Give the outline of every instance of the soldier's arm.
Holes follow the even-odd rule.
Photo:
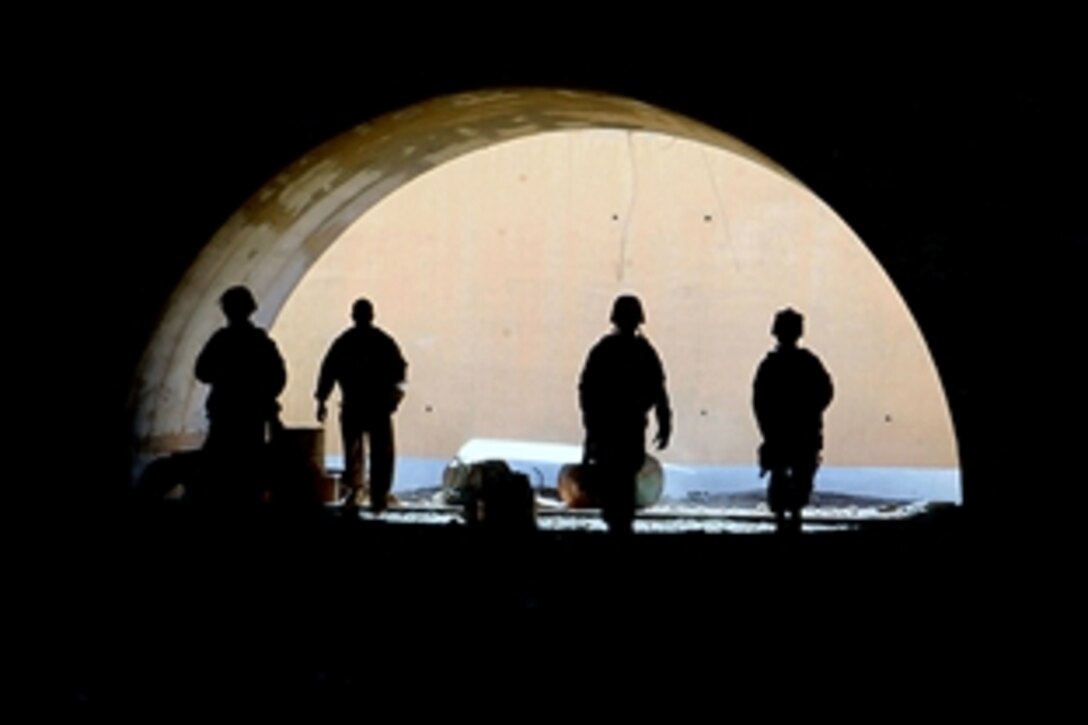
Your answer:
[[[827,408],[830,404],[834,396],[834,388],[832,380],[830,376],[822,362],[817,356],[812,355],[814,376],[812,376],[814,380],[817,394],[816,400],[821,411]]]
[[[826,394],[824,406],[826,408],[832,401],[834,397],[834,386],[833,381],[829,373],[822,367],[824,377],[826,385]]]
[[[338,345],[334,343],[327,352],[322,362],[314,395],[317,404],[316,415],[318,421],[322,422],[326,419],[327,413],[326,401],[331,393],[336,380],[336,362]]]
[[[216,371],[218,367],[218,347],[219,349],[218,339],[219,335],[217,333],[212,336],[198,355],[195,365],[195,377],[200,381],[207,384],[212,384],[216,376]]]
[[[273,397],[278,397],[283,391],[286,386],[287,378],[286,366],[283,357],[274,341],[268,338],[270,347],[269,358],[269,383],[270,391]]]
[[[659,450],[666,448],[671,438],[672,432],[672,413],[670,401],[667,390],[664,368],[659,357],[654,353],[655,378],[657,382],[655,395],[654,406],[657,424],[657,433],[654,440],[656,445]]]
[[[594,347],[588,355],[579,378],[578,387],[578,402],[582,417],[583,425],[587,430],[593,427],[595,413],[597,409],[596,392],[596,357]]]
[[[395,361],[395,381],[398,385],[405,382],[408,364],[396,342],[391,339],[393,354],[393,358]]]
[[[659,450],[664,449],[667,447],[672,435],[672,413],[667,394],[662,386],[661,394],[655,408],[657,423],[657,433],[655,437],[655,444]]]
[[[765,359],[758,367],[753,383],[752,404],[753,413],[762,436],[766,439],[768,431],[767,408],[767,362]]]

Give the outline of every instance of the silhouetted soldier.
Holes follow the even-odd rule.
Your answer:
[[[266,445],[278,421],[279,407],[277,400],[286,383],[285,365],[277,347],[264,330],[249,321],[257,306],[250,289],[236,285],[222,294],[220,304],[228,324],[214,333],[198,356],[195,367],[196,379],[211,386],[206,403],[209,429],[204,449],[212,471],[215,490],[206,492],[224,502],[241,503],[256,503],[264,488],[262,465],[265,461]]]
[[[371,511],[384,511],[392,482],[395,454],[392,417],[404,395],[400,385],[404,382],[407,365],[396,342],[386,333],[373,325],[374,314],[372,305],[367,299],[358,299],[351,310],[355,325],[341,334],[332,344],[323,361],[315,394],[318,420],[324,422],[327,415],[326,402],[335,384],[339,385],[341,393],[341,412],[340,419],[345,470],[344,481],[349,489],[347,504],[354,507],[364,490],[364,462],[367,442],[369,446],[369,494]]]
[[[769,353],[758,367],[753,386],[753,408],[763,439],[759,452],[761,476],[769,472],[768,505],[775,514],[779,532],[799,532],[801,528],[801,509],[808,504],[823,445],[822,414],[833,398],[833,386],[830,376],[817,356],[797,344],[803,333],[803,316],[791,308],[777,312],[771,332],[778,340],[778,347]],[[787,511],[791,518],[787,524]]]
[[[657,421],[656,445],[658,449],[666,448],[671,434],[672,414],[666,390],[664,369],[657,353],[648,340],[639,333],[639,327],[645,320],[638,297],[626,295],[615,299],[611,316],[614,330],[603,338],[591,349],[582,372],[579,385],[579,398],[585,432],[584,463],[588,464],[590,484],[602,501],[602,515],[611,533],[627,533],[631,531],[635,508],[636,476],[645,462],[645,437],[649,410],[654,409]]]

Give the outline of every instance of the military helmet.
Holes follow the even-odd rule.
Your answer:
[[[803,315],[792,308],[787,308],[778,312],[775,317],[771,332],[777,338],[799,339],[802,335],[803,331]]]
[[[245,320],[256,311],[257,305],[252,293],[246,286],[238,285],[226,290],[220,297],[220,305],[227,318],[233,320]]]
[[[639,298],[633,295],[623,295],[616,298],[613,305],[610,321],[621,328],[633,328],[645,322],[645,318]]]
[[[367,298],[359,298],[353,303],[352,310],[352,319],[359,324],[368,324],[372,322],[374,318],[374,312],[372,303]]]

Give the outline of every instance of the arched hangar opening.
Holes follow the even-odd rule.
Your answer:
[[[467,446],[524,446],[546,458],[574,450],[582,437],[574,387],[587,349],[606,329],[609,303],[618,292],[639,293],[647,309],[646,331],[664,359],[676,416],[674,444],[663,455],[669,488],[680,496],[721,481],[756,489],[754,453],[759,440],[750,408],[750,379],[772,341],[768,331],[774,311],[790,305],[806,313],[806,343],[820,355],[836,380],[837,398],[827,414],[824,465],[816,488],[899,499],[961,501],[956,439],[941,382],[918,327],[893,284],[856,234],[819,198],[774,162],[721,131],[631,99],[583,92],[511,89],[441,97],[361,125],[307,154],[260,189],[209,242],[172,296],[137,371],[133,397],[134,474],[157,455],[200,447],[205,432],[204,389],[192,375],[194,357],[222,320],[215,300],[229,285],[247,284],[259,298],[258,323],[269,328],[288,361],[289,383],[282,400],[286,424],[312,425],[315,372],[329,341],[347,325],[351,300],[365,295],[374,301],[379,324],[397,337],[410,363],[408,394],[397,418],[399,484],[432,484],[434,471]],[[330,455],[339,453],[338,435],[326,436]]]

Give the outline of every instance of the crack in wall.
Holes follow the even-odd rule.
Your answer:
[[[628,248],[630,228],[638,193],[637,165],[635,159],[634,142],[633,138],[634,132],[628,131],[626,135],[628,160],[630,169],[630,178],[628,204],[619,241],[619,258],[617,270],[617,282],[622,284],[625,279],[628,262]]]
[[[723,225],[723,241],[735,272],[740,272],[740,265],[731,234],[729,217],[726,212],[726,207],[709,159],[705,148],[700,148],[700,157],[710,182],[716,204],[719,217]]]

